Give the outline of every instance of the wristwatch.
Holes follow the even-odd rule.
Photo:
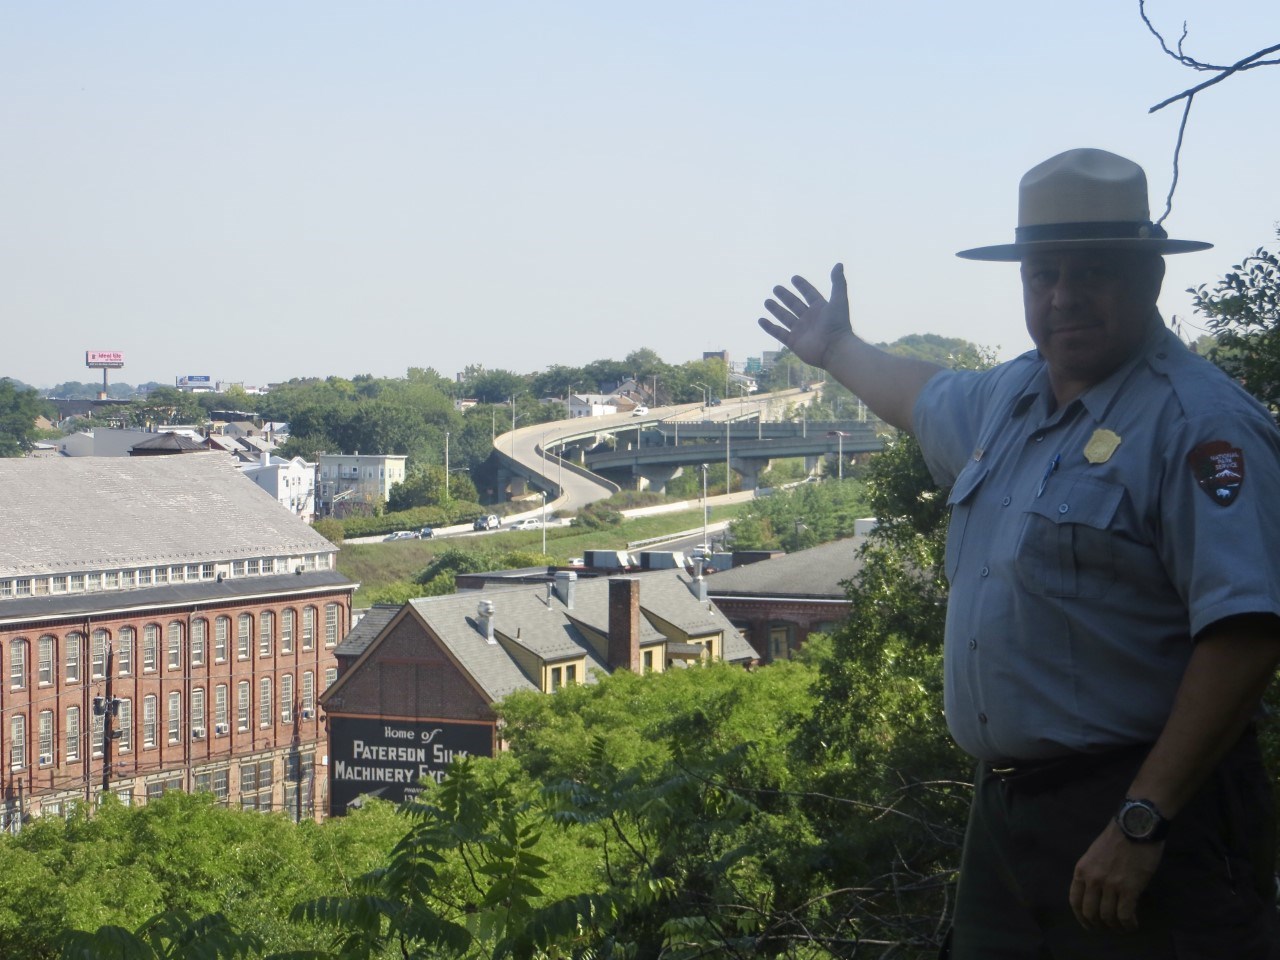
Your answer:
[[[1153,802],[1143,799],[1137,799],[1126,797],[1115,816],[1115,821],[1124,835],[1131,841],[1138,843],[1152,843],[1164,840],[1168,833],[1170,821],[1163,816]]]

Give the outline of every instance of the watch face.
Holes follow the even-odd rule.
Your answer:
[[[1128,803],[1122,811],[1119,818],[1122,829],[1127,835],[1136,838],[1144,838],[1150,836],[1157,828],[1159,821],[1158,815],[1143,804],[1135,803]]]

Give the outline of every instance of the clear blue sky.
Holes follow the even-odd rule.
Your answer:
[[[1074,145],[1110,148],[1146,166],[1156,215],[1164,203],[1179,111],[1146,108],[1203,78],[1167,59],[1139,21],[1136,0],[920,2],[455,2],[8,3],[0,4],[1,324],[0,372],[40,386],[98,376],[83,367],[85,349],[123,350],[128,366],[113,377],[135,383],[197,373],[252,384],[310,375],[402,375],[408,366],[431,366],[449,377],[469,362],[526,372],[652,348],[672,363],[724,348],[737,360],[773,346],[754,322],[771,287],[797,271],[823,281],[835,259],[847,263],[857,329],[876,341],[922,331],[962,337],[1013,355],[1026,347],[1015,266],[957,261],[955,250],[1012,239],[1018,177],[1034,163]],[[1276,242],[1279,66],[1244,73],[1200,95],[1192,114],[1170,235],[1218,243],[1211,252],[1170,258],[1163,310],[1193,320],[1184,288],[1214,279],[1254,248]],[[1150,14],[1174,38],[1188,20],[1188,53],[1228,62],[1280,40],[1280,2],[1150,0]]]

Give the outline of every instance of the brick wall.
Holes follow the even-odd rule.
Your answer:
[[[333,648],[350,627],[350,590],[278,596],[268,602],[200,604],[122,611],[99,616],[0,626],[0,796],[10,816],[20,802],[24,812],[39,812],[42,806],[97,794],[102,785],[104,756],[93,748],[94,698],[110,696],[127,702],[130,715],[111,718],[116,731],[127,723],[127,736],[103,742],[111,763],[108,781],[112,791],[131,792],[135,802],[145,797],[149,782],[195,790],[198,775],[226,770],[227,801],[239,806],[241,764],[255,763],[248,800],[279,810],[285,801],[285,769],[301,770],[300,759],[311,753],[317,766],[326,754],[324,726],[315,702],[324,688],[326,672],[337,668]],[[103,630],[113,649],[110,682],[95,669],[94,633]],[[14,685],[14,641],[26,641],[25,682]],[[42,763],[40,716],[51,712],[52,732],[49,762]],[[53,638],[52,675],[42,679],[40,650],[42,637]],[[249,720],[239,724],[237,696],[242,683],[249,685]],[[247,615],[250,628],[248,656],[242,658],[237,635],[241,615]],[[148,626],[159,631],[154,667],[145,662]],[[304,611],[310,606],[316,612],[310,646],[303,640]],[[326,637],[326,608],[333,604],[337,612],[334,643]],[[154,744],[148,743],[146,704],[155,697]],[[226,618],[226,656],[217,655],[218,618]],[[68,740],[72,706],[78,708],[78,747]],[[283,640],[286,611],[295,613],[291,649]],[[204,622],[204,654],[198,656],[192,634]],[[226,694],[225,730],[217,717],[219,687]],[[305,677],[310,673],[312,710],[304,712]],[[270,713],[262,714],[262,681],[270,688]],[[79,636],[79,664],[68,667],[69,651]],[[23,740],[15,742],[13,717],[23,717]],[[171,629],[178,639],[177,662],[170,665]],[[170,703],[175,694],[179,707],[176,726],[170,724]],[[122,648],[128,628],[135,632],[129,657]],[[203,692],[203,721],[192,712]],[[263,615],[270,615],[268,633],[262,634]],[[316,794],[315,809],[325,808]],[[316,772],[317,789],[325,778]]]
[[[737,597],[712,597],[713,601],[726,617],[739,627],[763,663],[774,661],[769,641],[771,627],[787,626],[792,627],[791,651],[800,648],[811,632],[828,623],[838,623],[848,615],[849,603],[844,600],[819,601],[803,603],[781,599]]]

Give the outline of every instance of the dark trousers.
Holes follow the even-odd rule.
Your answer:
[[[1075,864],[1114,814],[1146,753],[1146,748],[1027,765],[1001,775],[986,764],[979,764],[959,880],[950,958],[962,960],[1275,960],[1278,951],[1275,885],[1275,824],[1270,787],[1252,730],[1229,753],[1170,829],[1160,866],[1138,905],[1138,931],[1084,930],[1071,912],[1068,897]]]

